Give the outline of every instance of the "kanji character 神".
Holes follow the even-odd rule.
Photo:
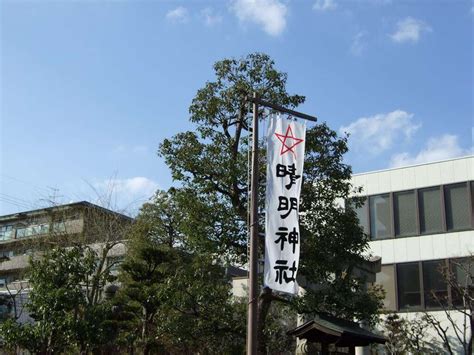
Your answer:
[[[298,232],[296,231],[296,227],[292,228],[294,229],[288,233],[288,228],[284,227],[279,227],[279,231],[275,234],[280,237],[275,241],[276,244],[281,243],[280,246],[282,252],[284,249],[284,243],[287,242],[292,245],[293,249],[292,251],[294,255],[296,248],[296,244],[298,244],[299,236]]]

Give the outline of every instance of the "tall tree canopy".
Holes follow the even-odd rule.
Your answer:
[[[193,251],[212,253],[222,260],[246,262],[247,256],[248,142],[248,123],[249,105],[245,103],[244,98],[254,92],[266,100],[285,107],[294,108],[305,101],[305,97],[288,93],[286,89],[287,75],[277,70],[273,61],[267,54],[253,53],[242,59],[225,59],[214,64],[215,80],[207,82],[197,93],[190,106],[190,120],[197,125],[196,131],[184,132],[164,141],[159,148],[159,154],[164,158],[180,188],[176,190],[176,201],[182,217],[181,229]],[[309,286],[317,284],[321,287],[307,287],[305,295],[294,300],[293,304],[301,312],[310,313],[321,311],[352,319],[373,320],[381,304],[379,292],[365,288],[364,280],[351,276],[352,269],[368,258],[368,240],[359,225],[354,210],[343,208],[340,201],[348,200],[356,189],[350,184],[351,168],[343,162],[343,156],[348,151],[346,137],[340,137],[324,123],[318,123],[308,129],[306,135],[306,153],[301,207],[301,235],[302,247],[300,275],[305,277]],[[260,194],[264,193],[264,169],[262,160]],[[274,297],[267,297],[262,301],[269,303]],[[259,318],[264,321],[266,314],[261,313]]]
[[[166,192],[159,191],[151,202],[143,206],[130,236],[129,250],[120,274],[121,288],[115,301],[120,309],[121,340],[130,346],[142,349],[144,354],[155,353],[160,351],[171,354],[193,353],[198,349],[214,354],[240,352],[244,341],[244,313],[231,302],[231,284],[224,268],[216,262],[214,257],[204,252],[198,254],[190,252],[179,231],[180,221],[174,217],[180,215],[173,200],[174,191]]]
[[[214,66],[216,80],[207,82],[203,88],[199,89],[190,106],[190,120],[197,125],[197,132],[184,132],[164,141],[160,147],[159,154],[163,156],[172,173],[173,178],[182,184],[179,194],[179,199],[186,210],[186,221],[183,225],[187,232],[193,246],[199,250],[203,248],[236,260],[245,261],[246,255],[247,225],[247,179],[248,125],[247,117],[249,105],[244,103],[245,96],[255,91],[264,99],[290,107],[294,107],[305,101],[303,96],[288,94],[286,90],[287,75],[276,70],[273,62],[267,55],[257,53],[247,56],[244,60],[227,59],[217,62]]]

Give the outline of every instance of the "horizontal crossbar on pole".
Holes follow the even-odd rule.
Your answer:
[[[271,108],[278,111],[288,113],[286,114],[304,119],[315,122],[318,120],[315,116],[312,116],[296,111],[268,102],[257,97],[253,97],[247,96],[246,99],[247,101]]]

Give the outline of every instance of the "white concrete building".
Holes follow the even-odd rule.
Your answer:
[[[440,298],[446,298],[448,306],[458,301],[454,292],[443,280],[438,270],[441,265],[453,268],[454,275],[462,273],[454,266],[459,262],[464,262],[466,257],[474,255],[474,155],[456,159],[354,175],[352,181],[354,186],[363,186],[364,206],[357,210],[361,224],[371,239],[370,244],[371,254],[382,257],[382,271],[377,276],[377,282],[383,286],[386,292],[385,305],[386,310],[398,312],[404,317],[411,319],[426,311],[438,317],[445,325],[449,324],[442,308],[432,295],[432,289]],[[462,353],[451,330],[452,343],[457,353]],[[462,321],[459,312],[452,312],[453,316],[461,326]]]

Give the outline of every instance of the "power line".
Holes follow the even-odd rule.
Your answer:
[[[21,203],[27,204],[31,204],[31,202],[22,198],[18,197],[17,197],[3,193],[0,192],[0,195],[2,195],[6,198],[14,200],[16,200]]]
[[[32,187],[36,190],[35,193],[39,195],[38,200],[43,201],[54,204],[57,204],[56,199],[65,198],[73,200],[69,195],[59,195],[59,188],[47,186],[46,187],[38,185],[29,181],[12,176],[6,174],[0,173],[0,176]],[[34,207],[35,208],[40,207],[40,204],[36,203],[32,203],[23,199],[12,196],[9,197],[17,200],[21,200],[29,205],[28,208]]]
[[[0,173],[0,175],[8,179],[22,183],[28,185],[35,187],[37,189],[39,189],[44,190],[49,192],[50,191],[47,187],[43,187],[28,181],[11,176],[6,174]]]
[[[8,199],[3,197],[0,197],[0,201],[8,204],[18,206],[16,207],[25,208],[27,209],[32,208],[31,207]]]
[[[35,209],[39,207],[40,206],[36,203],[35,203],[19,198],[9,195],[1,193],[0,192],[0,197],[1,201],[14,205],[15,205],[24,209]]]

